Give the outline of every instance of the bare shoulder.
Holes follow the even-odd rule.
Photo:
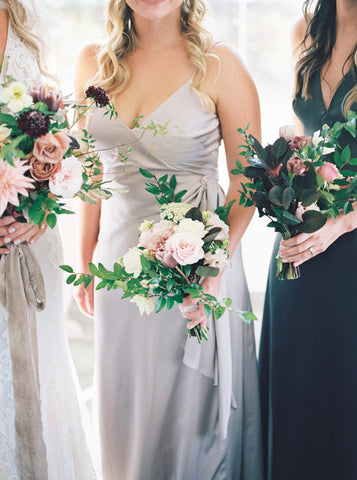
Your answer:
[[[302,50],[302,46],[301,44],[305,37],[307,26],[306,19],[302,16],[295,24],[291,32],[291,42],[292,48],[294,55],[294,57],[298,57]]]
[[[238,53],[232,46],[227,43],[219,43],[213,46],[207,59],[207,88],[210,92],[211,99],[218,100],[218,96],[228,89],[236,90],[238,86],[240,90],[245,89],[255,89],[254,83],[250,75]]]
[[[76,66],[75,77],[76,91],[81,94],[85,85],[90,79],[90,78],[94,77],[98,70],[97,57],[102,45],[98,43],[94,43],[88,45],[83,48],[79,55]]]

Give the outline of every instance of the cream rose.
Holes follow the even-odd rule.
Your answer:
[[[130,274],[133,274],[134,278],[137,278],[140,274],[142,270],[141,259],[141,255],[143,254],[143,250],[142,250],[137,247],[132,247],[134,248],[130,248],[128,252],[123,256],[123,264],[126,272]]]
[[[181,265],[193,264],[195,263],[204,257],[204,251],[202,247],[204,243],[200,236],[194,233],[186,232],[179,232],[174,234],[166,241],[165,248],[167,251],[172,253],[173,258]]]
[[[227,253],[225,250],[221,249],[217,249],[215,253],[209,252],[205,253],[204,257],[209,266],[217,268],[220,270],[222,270],[228,266],[230,262],[229,263],[229,258]]]
[[[181,220],[179,224],[174,227],[174,231],[177,232],[189,232],[194,233],[198,235],[202,238],[204,237],[206,233],[205,229],[205,225],[201,222],[197,220],[193,220],[190,218],[185,218]]]
[[[144,312],[148,315],[149,315],[154,311],[155,307],[155,303],[153,299],[147,298],[142,295],[135,295],[130,301],[130,302],[134,303],[138,306],[141,316]]]

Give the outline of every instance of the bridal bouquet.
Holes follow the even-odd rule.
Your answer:
[[[77,140],[71,133],[67,115],[70,111],[78,114],[72,128],[87,111],[95,105],[105,109],[104,114],[115,115],[114,108],[104,90],[98,87],[89,87],[86,93],[88,105],[69,103],[65,108],[61,95],[57,92],[52,90],[47,93],[43,84],[29,92],[22,83],[12,80],[0,88],[0,217],[4,215],[12,215],[20,221],[24,219],[35,224],[41,224],[44,220],[51,228],[55,226],[58,214],[74,213],[64,208],[63,199],[77,196],[86,202],[95,203],[95,198],[110,198],[111,192],[104,187],[105,182],[94,178],[101,172],[99,156],[93,152],[94,139],[83,129]]]
[[[237,312],[247,321],[255,320],[255,316],[250,312],[242,312],[232,307],[232,300],[227,298],[219,302],[215,297],[204,292],[200,282],[206,277],[215,277],[229,265],[228,243],[228,227],[226,219],[233,202],[226,207],[220,207],[214,212],[206,211],[202,212],[197,208],[181,201],[186,191],[175,192],[177,178],[173,175],[168,182],[168,175],[159,178],[144,169],[140,169],[142,175],[156,182],[146,182],[146,190],[155,195],[160,207],[160,221],[146,220],[139,226],[139,239],[138,244],[129,249],[127,253],[115,263],[111,272],[102,265],[89,264],[91,275],[74,273],[72,267],[65,265],[60,267],[70,274],[66,281],[75,285],[83,283],[88,286],[95,276],[101,280],[96,289],[122,288],[123,292],[122,298],[128,298],[138,306],[141,314],[159,313],[164,307],[170,310],[177,304],[182,304],[184,297],[189,295],[203,302],[206,316],[214,312],[216,318],[220,317],[226,309]],[[188,331],[189,336],[196,336],[200,343],[202,338],[207,339],[207,330],[200,325]]]
[[[237,160],[237,168],[232,171],[233,174],[242,174],[251,181],[242,185],[240,204],[247,206],[256,205],[260,216],[267,216],[271,221],[267,227],[272,227],[286,239],[304,232],[313,233],[322,227],[330,216],[335,217],[341,213],[347,214],[353,210],[353,203],[357,197],[357,168],[357,158],[351,158],[351,151],[348,145],[341,151],[338,140],[343,130],[348,131],[356,139],[356,113],[350,111],[345,123],[337,122],[331,127],[324,125],[320,131],[315,133],[313,137],[288,135],[282,136],[271,145],[264,147],[252,136],[247,134],[247,129],[238,129],[245,139],[241,154],[247,158],[249,166],[245,167]],[[290,263],[283,263],[279,256],[277,268],[278,279],[292,279],[300,277],[299,269]]]

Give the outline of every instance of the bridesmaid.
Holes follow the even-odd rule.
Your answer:
[[[237,146],[243,142],[236,128],[251,121],[255,134],[260,135],[259,102],[255,86],[237,55],[228,45],[214,43],[201,24],[205,9],[203,0],[111,0],[108,5],[108,42],[98,55],[98,46],[90,46],[83,51],[77,70],[77,93],[81,98],[86,84],[96,74],[95,83],[109,90],[121,118],[111,121],[94,113],[87,128],[96,138],[98,148],[106,150],[101,155],[104,172],[114,178],[114,186],[128,191],[96,206],[84,207],[82,238],[82,271],[87,268],[95,249],[95,258],[109,267],[138,241],[138,227],[145,218],[158,219],[158,205],[154,197],[145,191],[143,178],[138,171],[138,164],[159,176],[176,174],[178,190],[187,189],[186,201],[209,211],[226,200],[217,180],[218,147],[223,137],[229,171],[233,168],[238,154]],[[195,339],[187,340],[186,323],[178,309],[140,317],[137,307],[122,297],[119,291],[100,291],[95,293],[96,341],[96,371],[98,375],[98,408],[104,480],[261,480],[259,401],[253,326],[245,324],[235,315],[227,314],[215,323],[210,319],[210,340],[199,346]],[[239,243],[253,212],[235,203],[230,216],[230,251],[233,264],[221,278],[205,279],[202,287],[207,291],[232,297],[234,304],[250,308]],[[163,140],[133,129],[131,120],[145,114],[144,126],[151,119],[161,124],[170,120],[168,133]],[[93,308],[93,290],[81,288],[78,295],[83,310],[90,314]],[[127,163],[123,165],[113,145],[132,143],[132,152]],[[238,197],[240,179],[231,175],[227,201]],[[194,323],[207,322],[201,305],[186,316]]]
[[[260,373],[265,455],[266,478],[270,480],[331,480],[342,479],[351,480],[357,478],[357,379],[356,375],[357,353],[357,229],[357,206],[354,212],[329,219],[324,227],[312,234],[302,234],[286,241],[276,241],[266,295],[260,355]],[[326,123],[330,125],[337,121],[344,121],[348,109],[357,110],[357,0],[319,0],[314,9],[312,0],[304,2],[305,18],[298,23],[293,34],[296,58],[296,81],[293,107],[306,135],[310,135]],[[301,279],[281,282],[275,278],[277,252],[287,261],[301,266]],[[357,157],[357,141],[346,131],[340,139],[341,146],[350,145],[353,157]]]

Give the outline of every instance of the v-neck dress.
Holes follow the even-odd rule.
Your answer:
[[[357,478],[357,317],[357,229],[341,236],[324,252],[309,260],[301,266],[301,278],[289,281],[281,281],[276,278],[276,256],[280,241],[279,235],[273,253],[266,295],[260,352],[260,374],[266,478],[270,480],[353,480]],[[296,98],[293,106],[304,127],[304,134],[311,135],[325,123],[331,126],[335,121],[344,121],[341,106],[344,98],[356,81],[350,71],[338,88],[327,110],[323,104],[319,71],[312,77],[312,98],[305,100],[300,97]],[[357,140],[345,131],[340,138],[341,147],[351,145],[352,157],[357,158]],[[357,106],[354,102],[352,109],[356,112]]]
[[[177,308],[155,314],[140,316],[137,307],[127,299],[122,300],[120,291],[100,291],[95,293],[96,393],[103,477],[108,480],[262,480],[259,401],[253,326],[245,323],[236,315],[226,314],[214,323],[210,320],[209,341],[199,345],[195,339],[187,340],[186,321]],[[115,193],[111,199],[102,203],[99,238],[95,258],[108,268],[138,242],[138,227],[144,219],[158,220],[158,205],[154,197],[145,191],[145,178],[137,171],[141,166],[159,176],[176,174],[178,191],[187,189],[184,201],[205,209],[213,210],[224,201],[224,195],[218,183],[217,160],[221,137],[218,117],[206,109],[191,88],[191,81],[187,81],[143,122],[146,126],[151,119],[160,124],[168,122],[168,134],[162,137],[137,129],[130,130],[120,119],[110,120],[96,112],[90,122],[89,131],[95,136],[99,150],[122,144],[127,146],[104,151],[101,155],[105,178],[113,180],[113,187],[127,193]],[[239,247],[222,281],[221,296],[231,297],[235,306],[250,310],[250,304]],[[120,155],[131,145],[132,151],[128,161],[123,163]]]

